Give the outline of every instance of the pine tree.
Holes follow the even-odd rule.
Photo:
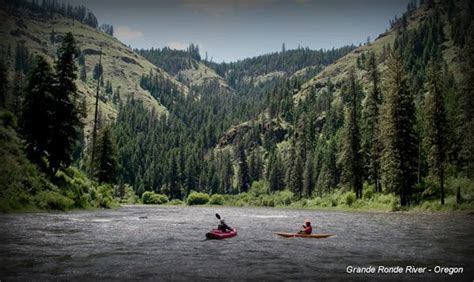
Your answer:
[[[184,182],[185,192],[185,196],[189,195],[190,192],[197,186],[197,182],[198,176],[195,167],[195,162],[193,156],[189,156],[186,161],[185,168],[185,178]]]
[[[270,192],[271,191],[277,191],[282,190],[285,186],[284,179],[284,175],[283,164],[277,152],[274,152],[270,160],[269,185]]]
[[[11,111],[19,118],[21,118],[22,109],[24,100],[25,92],[24,94],[25,82],[25,75],[21,72],[17,71],[15,73],[13,85],[11,93],[11,100],[12,98],[11,105]]]
[[[468,35],[466,38],[466,42],[462,48],[461,55],[463,60],[462,69],[463,76],[460,85],[460,106],[461,106],[459,119],[461,126],[460,130],[462,138],[461,143],[461,149],[459,157],[462,163],[463,169],[467,176],[474,179],[474,97],[474,38],[473,40],[474,32],[474,27],[471,20],[471,25],[468,31]]]
[[[358,105],[359,103],[359,91],[355,76],[354,70],[352,69],[349,74],[349,79],[346,91],[348,102],[345,111],[345,119],[344,123],[342,147],[341,149],[339,162],[343,168],[342,173],[342,179],[344,183],[349,185],[354,191],[357,198],[362,198],[362,163],[360,151],[360,138]]]
[[[96,146],[95,153],[96,151],[94,174],[97,179],[99,183],[116,183],[116,177],[118,169],[117,150],[113,134],[110,126],[106,126],[102,128],[97,141]]]
[[[303,177],[303,195],[306,197],[311,197],[313,188],[314,188],[314,166],[313,161],[311,158],[307,158],[305,164],[304,172]]]
[[[261,177],[262,173],[262,161],[259,153],[258,150],[253,150],[250,156],[249,164],[250,174],[250,182],[258,181]]]
[[[390,191],[397,193],[400,197],[400,201],[401,205],[405,206],[409,204],[413,186],[416,181],[417,159],[417,139],[414,128],[415,116],[415,110],[413,101],[413,97],[408,88],[407,81],[403,69],[399,54],[393,52],[387,62],[387,69],[385,75],[387,92],[384,95],[381,111],[381,123],[380,127],[382,147],[381,162],[381,166],[382,180],[385,187]]]
[[[444,104],[444,87],[441,83],[440,70],[438,65],[434,61],[428,66],[427,73],[427,80],[428,94],[425,101],[426,131],[426,135],[424,141],[428,155],[428,162],[430,169],[430,174],[438,176],[441,192],[441,204],[444,204],[445,200],[444,181],[444,166],[446,159],[446,150],[447,146],[446,129],[447,127],[446,112]]]
[[[103,68],[102,64],[97,63],[94,67],[93,75],[93,79],[96,80],[97,80],[102,77],[103,69]]]
[[[51,106],[54,112],[54,117],[51,137],[52,141],[48,149],[49,153],[49,168],[50,172],[55,173],[59,168],[69,166],[72,160],[72,153],[74,144],[81,134],[82,126],[80,112],[77,99],[77,87],[75,83],[77,68],[75,64],[75,60],[78,54],[74,38],[71,33],[67,33],[59,50],[59,56],[55,66],[56,74],[56,83],[54,91],[54,101]]]
[[[35,66],[30,75],[26,93],[25,102],[22,115],[21,126],[21,132],[26,141],[26,150],[29,158],[37,164],[45,171],[47,167],[46,159],[49,155],[49,151],[51,140],[51,134],[54,118],[54,113],[51,107],[54,103],[54,87],[53,89],[54,79],[52,71],[50,66],[43,57],[37,56]]]
[[[250,186],[250,182],[249,171],[245,151],[242,145],[239,145],[236,151],[237,155],[236,157],[238,162],[238,187],[241,193],[242,192],[247,192]]]
[[[287,178],[288,188],[299,197],[303,196],[302,195],[304,161],[300,153],[295,151],[295,145],[293,144],[290,149],[290,155],[289,153],[290,160],[288,168],[288,176]]]
[[[181,190],[179,186],[178,179],[178,169],[176,159],[174,155],[173,154],[170,158],[169,164],[168,175],[168,180],[170,196],[171,199],[181,199]]]
[[[22,43],[18,43],[16,46],[15,51],[15,71],[20,71],[24,73],[25,74],[27,74],[30,68],[30,56],[28,48]]]
[[[363,148],[366,169],[368,172],[368,180],[375,185],[375,189],[379,192],[381,191],[380,180],[380,152],[381,148],[380,141],[379,122],[380,124],[379,110],[381,102],[379,84],[379,74],[377,68],[375,53],[371,53],[368,60],[368,67],[367,65],[371,86],[364,102],[362,115],[363,123],[362,148]]]
[[[221,175],[221,189],[220,189],[224,194],[231,193],[233,189],[232,188],[233,170],[232,163],[230,158],[226,153],[223,157],[223,165]]]

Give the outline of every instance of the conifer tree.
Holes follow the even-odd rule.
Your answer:
[[[342,146],[339,158],[339,162],[342,167],[342,181],[350,186],[354,191],[357,198],[362,198],[362,163],[360,151],[360,138],[358,105],[359,103],[359,91],[355,76],[354,70],[352,69],[349,74],[349,78],[346,93],[348,102],[345,109],[345,115]]]
[[[288,185],[289,189],[299,197],[303,196],[302,195],[303,183],[303,172],[304,166],[302,158],[300,154],[297,153],[292,155],[293,160],[290,167],[288,169],[290,170],[289,173]]]
[[[77,87],[75,83],[77,76],[77,68],[75,62],[78,52],[74,39],[71,33],[67,33],[59,50],[59,54],[58,59],[55,65],[56,75],[56,83],[54,89],[54,102],[51,106],[54,112],[54,118],[52,128],[51,142],[48,149],[49,153],[49,168],[50,172],[55,173],[59,168],[69,166],[72,160],[72,153],[74,144],[81,134],[82,127],[80,111],[78,106]]]
[[[368,178],[370,182],[374,184],[376,191],[381,191],[380,180],[380,152],[381,148],[380,141],[379,122],[380,124],[379,111],[381,101],[379,85],[379,74],[377,68],[375,53],[371,53],[369,57],[367,66],[371,86],[364,102],[362,115],[363,123],[362,148],[364,153],[365,167],[368,173]]]
[[[11,97],[11,103],[10,107],[12,112],[19,118],[21,118],[21,114],[24,100],[24,95],[25,95],[24,91],[25,85],[25,76],[22,72],[16,71],[14,77],[14,79],[10,97]]]
[[[431,62],[428,67],[427,72],[427,87],[428,93],[425,101],[426,133],[424,141],[428,155],[428,162],[431,174],[436,175],[439,180],[441,195],[441,204],[444,204],[445,200],[444,181],[444,167],[446,159],[446,151],[447,145],[446,130],[447,126],[446,113],[444,102],[444,87],[441,83],[440,70],[436,62]]]
[[[185,165],[185,176],[184,183],[186,197],[197,185],[197,181],[198,177],[195,167],[195,163],[194,158],[192,155],[187,158]]]
[[[277,191],[283,189],[285,186],[284,179],[284,175],[283,164],[277,152],[274,152],[270,160],[270,166],[269,164],[270,169],[269,176],[269,187],[270,191]]]
[[[230,158],[226,153],[223,158],[223,168],[221,174],[221,191],[226,194],[232,192],[232,188],[233,170],[232,163]]]
[[[174,155],[171,155],[169,163],[168,176],[169,191],[169,195],[171,199],[181,199],[181,190],[179,186],[178,179],[178,169],[176,159]]]
[[[99,183],[116,183],[116,175],[118,170],[117,151],[116,145],[112,131],[109,125],[102,128],[97,141],[95,150],[96,154],[95,161],[94,159],[95,165],[94,174],[97,179]]]
[[[400,58],[399,54],[393,52],[387,62],[387,69],[385,75],[386,88],[381,109],[381,125],[380,129],[382,146],[381,165],[382,180],[385,187],[390,191],[394,192],[400,196],[400,202],[402,206],[407,206],[410,202],[413,187],[416,181],[417,159],[417,139],[414,128],[415,118],[415,109],[413,101],[413,97],[408,87],[407,81]]]
[[[32,71],[28,83],[21,122],[21,132],[26,141],[26,149],[29,159],[33,161],[46,171],[47,166],[46,158],[50,155],[49,151],[51,140],[51,134],[53,123],[55,118],[53,110],[50,106],[54,104],[54,87],[53,89],[54,79],[52,71],[50,66],[43,57],[37,56],[35,66]]]
[[[473,40],[474,32],[474,25],[471,20],[471,25],[467,33],[466,42],[462,48],[461,55],[463,60],[462,69],[462,80],[460,84],[460,106],[461,106],[459,119],[461,126],[460,130],[462,138],[461,143],[461,150],[459,156],[459,158],[462,162],[463,169],[468,177],[474,178],[474,97],[474,38]]]
[[[311,197],[313,188],[314,188],[314,166],[313,161],[311,158],[307,158],[305,164],[305,166],[303,176],[303,195],[306,197]]]
[[[242,145],[239,145],[236,151],[239,170],[238,168],[238,187],[241,193],[242,192],[247,192],[250,186],[250,182],[249,171],[245,151]]]

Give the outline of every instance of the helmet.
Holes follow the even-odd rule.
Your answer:
[[[306,226],[310,226],[311,224],[311,223],[307,218],[304,222]]]

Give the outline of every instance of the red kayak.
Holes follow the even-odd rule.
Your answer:
[[[224,239],[234,237],[237,235],[237,232],[235,228],[232,231],[224,232],[218,229],[214,229],[207,233],[206,232],[206,237],[209,239]]]

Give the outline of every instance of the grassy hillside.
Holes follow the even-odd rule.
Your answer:
[[[357,58],[363,53],[374,52],[377,56],[382,53],[384,47],[393,46],[396,38],[400,31],[401,27],[399,23],[387,31],[379,35],[375,41],[357,48],[324,69],[314,77],[301,86],[301,89],[294,96],[295,104],[303,100],[312,92],[319,92],[326,87],[329,79],[335,86],[336,94],[343,82],[347,77],[349,69],[353,68],[357,66]],[[459,48],[455,46],[451,38],[449,25],[445,25],[444,31],[446,36],[446,40],[443,44],[442,53],[443,57],[449,68],[455,75],[455,77],[459,77],[460,72],[459,65],[460,61],[459,54]],[[421,6],[410,15],[407,19],[407,31],[413,30],[419,28],[421,24],[426,18],[434,13],[434,9],[429,9],[425,6]],[[366,71],[356,68],[358,79],[362,79],[363,85],[366,84]],[[379,67],[382,72],[385,68],[384,62],[381,62]],[[446,14],[442,13],[441,17],[443,21],[446,21]]]
[[[2,40],[0,44],[1,48],[5,50],[9,49],[14,50],[17,43],[23,43],[29,49],[30,53],[44,55],[51,63],[55,56],[59,43],[52,42],[51,37],[53,30],[56,38],[62,38],[66,32],[71,32],[74,36],[78,46],[85,55],[85,64],[87,75],[87,81],[77,80],[79,92],[84,94],[86,98],[88,111],[86,123],[86,136],[90,133],[91,123],[93,118],[94,100],[96,89],[96,82],[93,78],[93,70],[95,65],[99,60],[99,51],[102,47],[103,81],[111,81],[114,92],[119,86],[122,101],[126,101],[130,97],[141,100],[147,108],[161,114],[167,114],[167,109],[151,96],[149,92],[140,87],[140,79],[143,74],[148,74],[152,71],[160,73],[166,78],[170,79],[184,95],[188,92],[188,88],[175,80],[164,71],[134,52],[114,37],[72,19],[56,15],[49,19],[29,10],[15,8],[1,4],[0,9],[0,36]],[[112,119],[117,116],[117,107],[110,101],[101,100],[100,107],[105,118]]]
[[[215,70],[207,66],[201,59],[199,53],[199,47],[192,44],[189,46],[188,50],[177,50],[168,48],[158,49],[153,48],[149,50],[137,49],[135,51],[157,66],[162,68],[181,82],[189,87],[200,87],[212,83],[216,83],[221,90],[231,90],[226,81],[221,76],[217,74]]]

